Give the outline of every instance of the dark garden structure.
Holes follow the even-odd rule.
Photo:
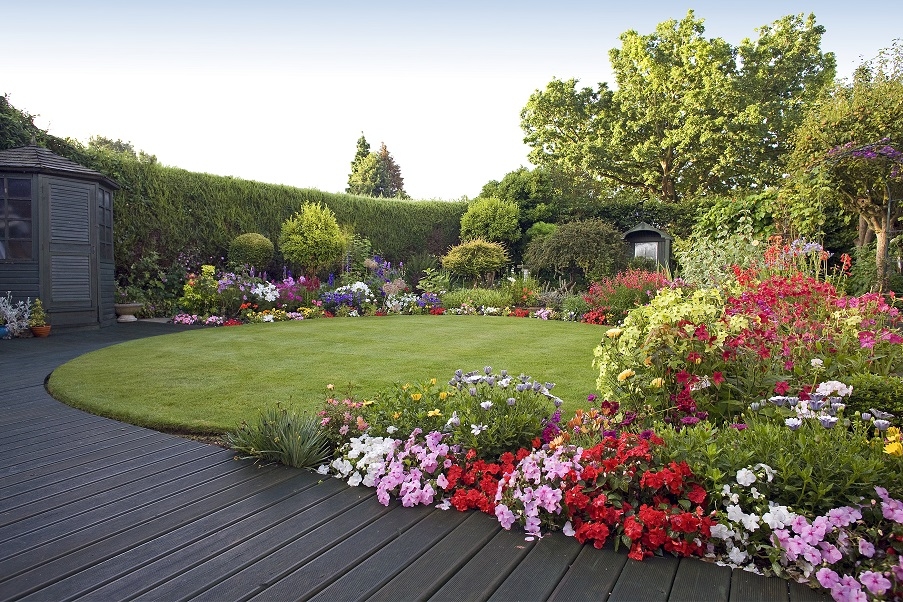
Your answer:
[[[654,261],[660,266],[669,266],[671,258],[671,246],[673,239],[669,234],[652,226],[648,223],[642,222],[634,227],[624,234],[623,239],[626,244],[628,258],[646,258]]]
[[[48,315],[48,321],[56,328],[105,326],[114,323],[115,269],[113,250],[113,227],[112,194],[119,186],[102,174],[37,146],[27,146],[0,151],[0,293],[11,292],[14,299],[41,298]]]

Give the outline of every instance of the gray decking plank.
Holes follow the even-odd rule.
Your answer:
[[[550,600],[566,602],[580,602],[588,600],[607,600],[615,587],[627,561],[627,555],[625,551],[615,552],[610,544],[600,549],[596,549],[589,545],[584,545],[576,559],[551,595]]]
[[[297,549],[327,549],[339,536],[335,534],[347,535],[349,530],[360,527],[362,521],[380,515],[388,510],[379,505],[379,512],[370,512],[377,509],[372,505],[363,503],[374,498],[372,490],[346,487],[336,494],[276,525],[183,572],[145,591],[135,598],[141,600],[175,600],[192,599],[216,584],[224,582],[245,569],[257,565],[256,571],[266,570],[264,564],[260,561],[278,553],[302,539],[307,538]],[[283,552],[280,562],[291,563],[291,557],[286,559]],[[358,516],[360,506],[364,509],[359,512],[369,516]]]
[[[789,602],[831,602],[832,598],[830,594],[825,590],[817,590],[812,588],[807,585],[798,583],[794,581],[787,581]]]
[[[345,574],[337,581],[313,596],[311,600],[323,602],[331,600],[346,602],[367,600],[406,568],[437,545],[452,531],[467,519],[468,515],[462,512],[436,510],[426,519],[419,522],[400,536]]]
[[[489,599],[501,602],[512,600],[545,599],[549,597],[571,565],[575,561],[583,546],[572,537],[567,537],[560,533],[551,533],[540,539],[526,557],[514,570]]]
[[[732,572],[731,588],[729,602],[788,602],[788,590],[787,581],[772,577],[766,577],[751,572],[735,569]]]
[[[405,508],[399,505],[338,544],[273,583],[260,583],[256,596],[250,599],[259,602],[288,599],[306,600],[318,593],[379,551],[406,533],[436,510],[429,506],[418,506],[411,508]]]
[[[208,546],[208,555],[224,549],[230,533],[235,531],[237,524],[244,522],[247,526],[252,516],[264,514],[268,525],[275,519],[268,511],[289,498],[293,498],[306,490],[316,486],[316,480],[286,468],[285,473],[288,478],[270,485],[264,482],[259,484],[261,488],[247,496],[218,510],[202,516],[182,526],[122,552],[98,564],[93,565],[35,592],[32,597],[37,600],[59,600],[76,596],[82,596],[126,575],[131,576],[132,587],[137,587],[133,574],[140,568],[180,553],[183,563],[187,558],[182,550],[206,539]],[[194,545],[191,560],[198,562],[197,555],[203,547]],[[123,595],[111,596],[108,592],[105,599],[122,599]],[[215,541],[211,541],[211,534],[216,534]],[[105,547],[109,547],[110,542],[104,542]],[[215,550],[209,549],[214,542]]]
[[[728,600],[731,585],[731,571],[729,567],[721,566],[695,558],[681,558],[671,589],[668,602],[696,602],[700,600]]]
[[[0,596],[7,592],[30,593],[168,532],[243,499],[284,479],[285,475],[275,470],[248,474],[246,470],[244,475],[224,475],[197,487],[190,498],[181,500],[178,507],[170,509],[152,508],[153,504],[134,510],[131,524],[110,526],[115,520],[58,542],[29,551],[19,557],[31,557],[32,568],[15,572],[15,576],[0,583]],[[15,571],[15,563],[9,563],[9,567]],[[60,543],[65,546],[62,552]]]
[[[400,600],[426,600],[448,581],[463,566],[487,544],[492,540],[501,529],[496,519],[475,511],[465,513],[466,519],[416,560],[395,576],[384,586],[367,599],[376,602],[396,602]]]
[[[642,600],[648,602],[667,601],[679,563],[679,559],[672,556],[654,556],[640,561],[628,559],[609,598],[610,602],[631,601]]]
[[[277,582],[288,574],[325,553],[390,512],[395,508],[396,504],[386,507],[378,503],[372,496],[354,507],[354,511],[341,514],[315,529],[277,549],[273,550],[261,561],[255,562],[204,591],[191,597],[199,602],[206,600],[217,602],[224,600],[243,600],[259,592],[264,588]]]
[[[104,580],[103,586],[87,591],[84,583],[79,583],[81,599],[104,602],[135,597],[165,584],[161,591],[155,592],[157,599],[178,598],[185,589],[198,586],[204,579],[218,581],[222,575],[214,575],[212,571],[191,570],[206,564],[208,570],[212,564],[225,571],[254,553],[252,543],[272,545],[273,541],[294,531],[298,517],[322,502],[321,510],[327,510],[334,515],[345,509],[344,505],[331,499],[338,493],[347,492],[348,488],[334,478],[313,484],[305,477],[296,477],[278,487],[293,487],[297,492],[277,503],[244,517],[236,523],[211,530],[204,537],[175,550],[169,535],[147,543],[125,554],[110,559],[92,571],[92,577],[99,583]],[[185,587],[180,586],[179,577],[186,573],[190,573],[184,581]],[[173,532],[172,537],[184,538],[181,533]]]
[[[441,602],[447,600],[454,602],[462,602],[468,600],[485,600],[499,587],[534,546],[535,542],[525,542],[523,532],[516,532],[501,530],[462,567],[434,594],[429,599],[435,602]]]

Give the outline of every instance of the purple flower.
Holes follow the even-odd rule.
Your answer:
[[[516,519],[512,511],[504,504],[498,504],[495,509],[495,514],[501,525],[506,530],[510,530]]]
[[[740,431],[747,429],[747,424],[743,423],[733,423],[729,425],[731,426],[730,427]]]
[[[860,554],[868,558],[872,558],[874,554],[875,550],[874,545],[868,541],[864,539],[860,539],[858,545],[858,549]]]
[[[839,584],[840,578],[838,574],[830,568],[825,567],[820,569],[816,573],[816,578],[821,586],[827,589],[831,589],[835,585]]]

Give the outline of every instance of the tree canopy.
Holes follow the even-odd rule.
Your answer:
[[[897,218],[903,215],[903,115],[903,47],[898,45],[859,67],[850,82],[837,84],[831,94],[819,102],[811,104],[794,138],[794,149],[791,165],[794,171],[794,182],[802,197],[802,202],[818,201],[822,196],[835,197],[845,209],[859,216],[862,224],[874,233],[877,244],[876,268],[878,281],[885,286],[888,232]]]
[[[760,29],[758,41],[745,40],[737,49],[720,38],[705,39],[703,23],[690,10],[684,19],[662,22],[652,34],[642,35],[632,30],[621,35],[622,48],[609,51],[618,89],[601,82],[597,89],[577,87],[577,80],[554,80],[531,96],[521,115],[526,143],[531,147],[530,160],[538,166],[552,166],[624,189],[633,189],[666,201],[677,201],[683,196],[776,184],[783,169],[786,137],[800,122],[803,103],[814,97],[834,78],[835,63],[832,53],[822,53],[819,46],[824,28],[815,24],[814,16],[788,16]]]
[[[351,165],[351,171],[346,192],[365,196],[389,198],[409,198],[403,188],[404,181],[400,169],[383,142],[378,152],[372,152],[363,132],[357,143],[356,153]]]

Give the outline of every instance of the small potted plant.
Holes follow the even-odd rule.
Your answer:
[[[31,309],[28,324],[34,337],[45,337],[49,336],[51,327],[46,321],[46,314],[41,299],[36,297]]]

